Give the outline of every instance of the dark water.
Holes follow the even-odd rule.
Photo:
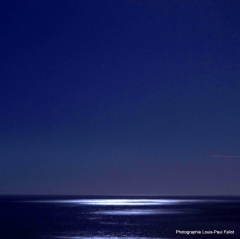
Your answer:
[[[0,199],[0,238],[5,239],[11,238],[30,239],[56,239],[109,238],[187,238],[209,238],[213,239],[218,238],[240,238],[240,197],[177,197],[67,197],[2,197]]]

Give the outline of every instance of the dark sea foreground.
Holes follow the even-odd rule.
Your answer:
[[[2,196],[0,199],[0,239],[6,239],[10,238],[23,239],[74,239],[93,238],[97,239],[126,238],[140,238],[144,239],[151,238],[209,238],[213,239],[218,238],[232,238],[230,239],[240,238],[240,197],[130,197],[70,197],[10,196]]]

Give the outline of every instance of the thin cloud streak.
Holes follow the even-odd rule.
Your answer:
[[[212,155],[212,157],[219,158],[240,158],[240,155]]]

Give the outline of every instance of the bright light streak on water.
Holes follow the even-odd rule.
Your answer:
[[[165,199],[150,199],[152,200],[146,199],[80,199],[78,200],[35,200],[25,201],[23,202],[43,203],[53,203],[82,205],[86,205],[107,206],[143,206],[164,205],[169,205],[176,204],[189,203],[198,202],[201,200],[197,200],[191,199],[187,200]]]
[[[185,211],[169,210],[163,210],[165,209],[157,210],[150,210],[136,209],[132,209],[130,210],[116,210],[100,211],[92,213],[92,214],[105,215],[146,215],[163,214],[179,214],[186,213]]]
[[[4,235],[9,235],[1,238],[19,238],[19,229],[22,234],[22,238],[57,239],[152,239],[163,239],[176,238],[176,226],[184,229],[189,227],[198,230],[216,228],[216,224],[219,228],[228,228],[235,231],[235,235],[231,235],[232,239],[239,239],[240,235],[237,230],[239,226],[240,204],[240,198],[215,197],[209,198],[205,197],[175,198],[177,197],[165,198],[151,198],[142,196],[142,198],[131,197],[99,198],[82,197],[77,198],[43,197],[20,197],[19,199],[15,197],[2,199],[2,205],[0,202],[0,212],[3,208],[0,218],[0,222],[7,227],[3,229]],[[211,235],[212,238],[218,238],[214,235]]]
[[[180,200],[159,200],[150,199],[152,200],[142,199],[131,199],[133,200],[125,199],[98,199],[96,200],[78,200],[76,203],[88,205],[99,205],[104,206],[102,205],[111,206],[123,206],[146,205],[155,205],[172,204],[176,203]]]

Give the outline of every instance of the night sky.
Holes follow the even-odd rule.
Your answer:
[[[144,195],[240,195],[240,0],[71,0],[47,0],[21,1],[5,0],[0,2],[0,183],[0,194],[123,195],[139,194]]]

